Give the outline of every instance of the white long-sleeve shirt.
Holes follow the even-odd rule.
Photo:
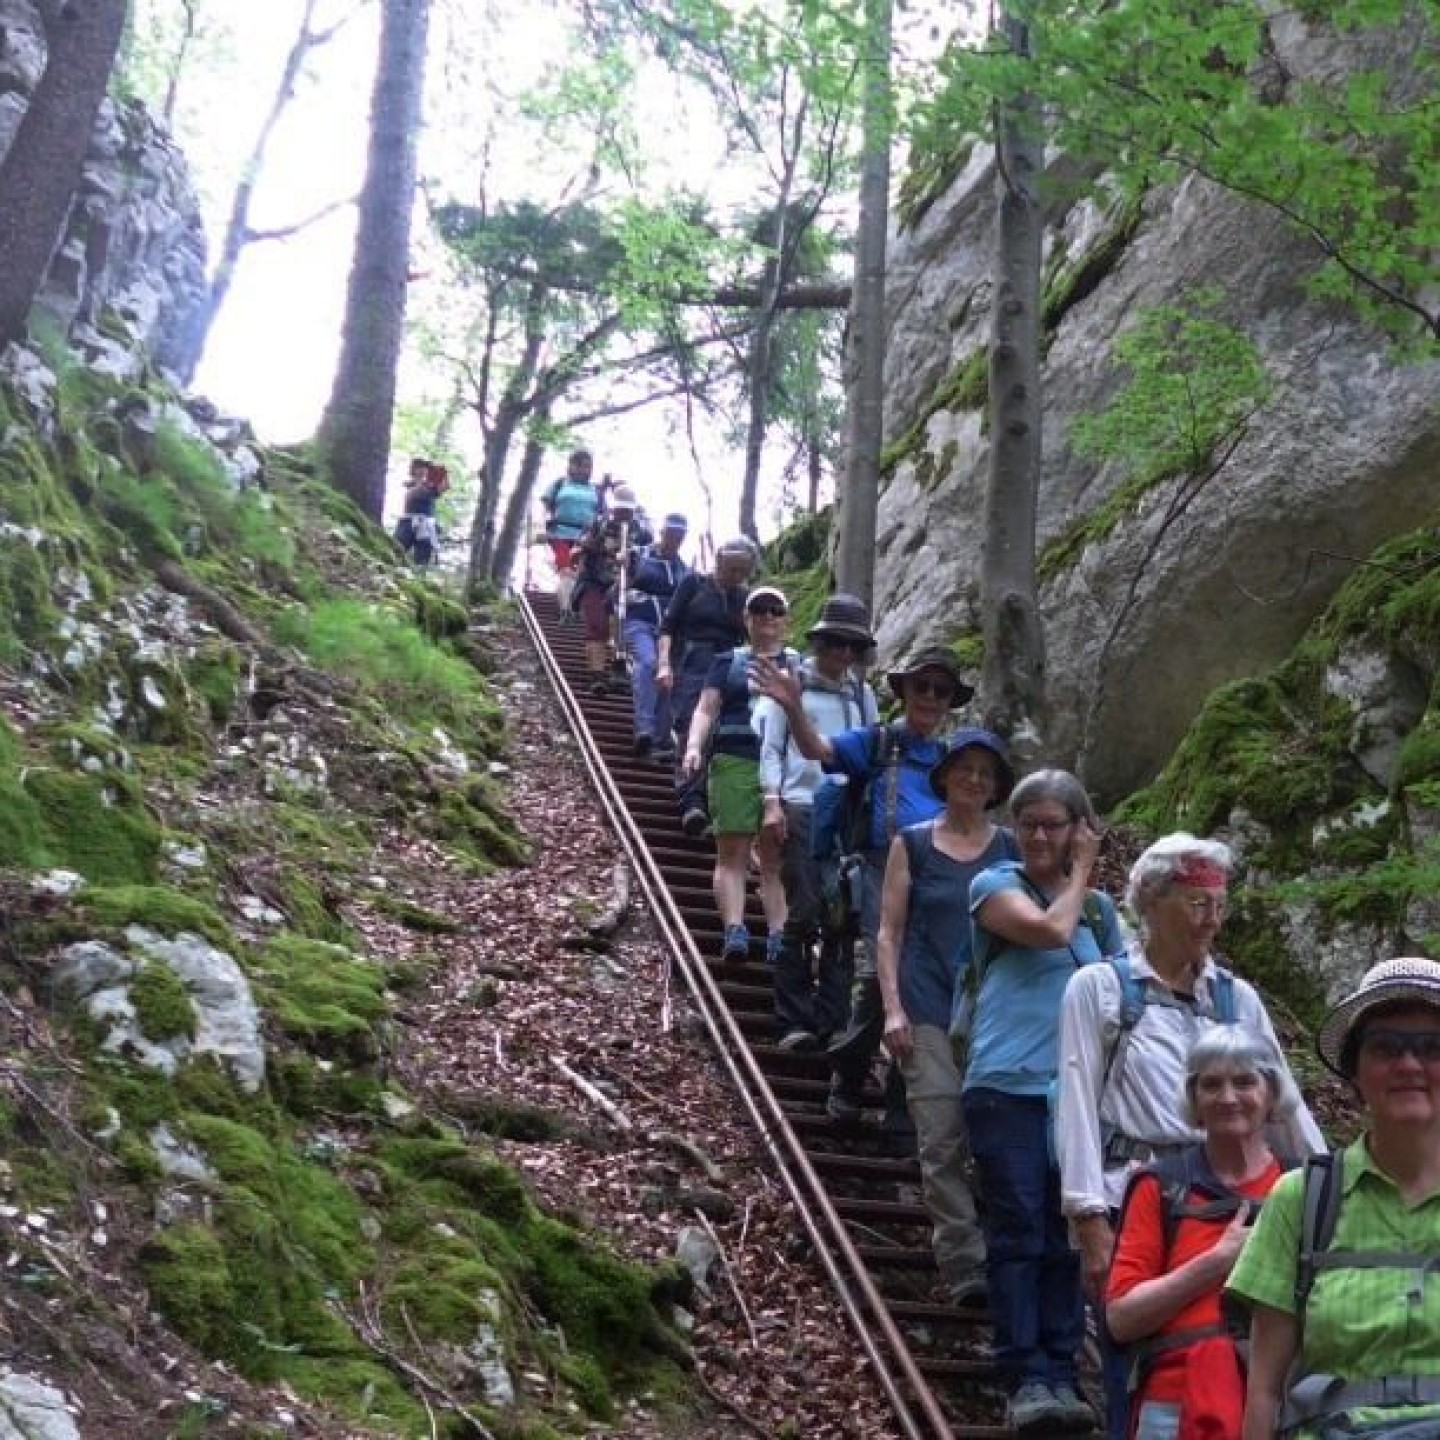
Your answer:
[[[759,781],[764,794],[778,794],[786,804],[810,805],[819,784],[826,778],[819,762],[806,760],[791,739],[788,719],[779,704],[767,698],[757,704],[751,721],[761,738]],[[878,720],[878,704],[869,683],[859,682],[848,672],[841,681],[827,681],[808,658],[801,666],[802,707],[820,735],[829,736]]]
[[[1122,988],[1114,966],[1107,962],[1083,966],[1069,980],[1062,1005],[1060,1041],[1061,1062],[1057,1134],[1064,1214],[1072,1216],[1118,1207],[1137,1161],[1104,1167],[1102,1137],[1113,1129],[1134,1140],[1167,1146],[1199,1141],[1204,1135],[1184,1124],[1180,1112],[1188,1053],[1195,1040],[1215,1026],[1215,962],[1208,958],[1196,984],[1195,1009],[1159,1003],[1146,1004],[1107,1083],[1104,1072],[1121,1030]],[[1297,1158],[1326,1149],[1324,1138],[1304,1102],[1294,1114],[1274,1124],[1274,1141],[1281,1150]],[[1238,976],[1233,979],[1235,1020],[1268,1043],[1282,1066],[1286,1063],[1270,1019],[1254,987]],[[1128,946],[1131,973],[1140,981],[1159,979],[1136,941]]]

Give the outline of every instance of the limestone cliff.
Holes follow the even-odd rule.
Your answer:
[[[1048,568],[1041,601],[1047,632],[1055,759],[1080,768],[1099,796],[1114,800],[1157,773],[1211,690],[1277,663],[1376,544],[1440,514],[1434,477],[1440,452],[1440,364],[1398,361],[1380,336],[1343,310],[1307,300],[1303,282],[1319,263],[1318,251],[1272,214],[1198,180],[1149,194],[1137,210],[1090,200],[1058,206],[1048,238],[1047,270],[1053,328],[1044,370],[1045,448],[1038,541],[1041,552],[1068,539],[1065,561]],[[887,439],[897,455],[881,500],[876,594],[882,654],[979,631],[980,521],[989,445],[982,425],[994,174],[987,147],[977,147],[967,167],[894,245],[888,283]],[[1078,458],[1069,441],[1075,420],[1100,408],[1117,385],[1111,347],[1142,307],[1176,303],[1205,285],[1224,287],[1224,319],[1252,336],[1279,384],[1223,473],[1176,519],[1166,520],[1187,476],[1152,487],[1110,530],[1084,523],[1115,497],[1124,479],[1117,469]],[[1293,16],[1274,29],[1278,60],[1294,81],[1344,63],[1334,46]]]

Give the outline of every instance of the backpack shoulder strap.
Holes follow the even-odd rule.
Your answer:
[[[1316,1275],[1316,1258],[1328,1249],[1333,1237],[1343,1190],[1343,1152],[1328,1152],[1323,1154],[1306,1156],[1302,1171],[1302,1202],[1295,1281],[1296,1314],[1302,1318]]]
[[[1223,1024],[1234,1024],[1237,1020],[1235,993],[1235,977],[1232,969],[1217,964],[1216,971],[1211,984],[1211,995],[1216,1019]]]
[[[904,844],[910,868],[912,884],[924,870],[934,852],[934,822],[929,822],[910,826],[898,832]]]
[[[1124,1062],[1135,1029],[1143,1014],[1147,998],[1145,980],[1136,974],[1127,950],[1105,957],[1118,981],[1120,993],[1120,1003],[1117,1032],[1109,1048],[1101,1078],[1100,1093],[1104,1093],[1116,1072],[1123,1072]]]

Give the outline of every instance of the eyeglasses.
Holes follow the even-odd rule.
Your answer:
[[[1183,902],[1190,917],[1197,921],[1211,920],[1223,920],[1227,912],[1227,903],[1225,897],[1215,897],[1211,898],[1190,898]]]
[[[818,643],[824,648],[856,654],[862,654],[869,648],[866,642],[841,636],[821,633],[816,638]]]
[[[1365,1030],[1361,1040],[1360,1050],[1365,1057],[1384,1062],[1395,1062],[1405,1055],[1413,1055],[1424,1064],[1440,1061],[1440,1030],[1412,1031],[1381,1028]]]
[[[749,607],[747,612],[751,617],[776,618],[783,618],[789,613],[785,607],[767,603],[761,603]]]
[[[934,698],[948,700],[953,699],[955,692],[953,684],[946,679],[927,679],[922,676],[910,679],[906,683],[906,694],[919,698]]]
[[[1015,828],[1020,834],[1032,837],[1042,832],[1047,838],[1056,836],[1074,824],[1074,820],[1034,819],[1023,819],[1016,822]]]

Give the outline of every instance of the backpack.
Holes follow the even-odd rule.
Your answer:
[[[555,526],[580,531],[587,529],[596,518],[598,500],[591,485],[564,479],[554,494],[552,519]]]
[[[753,710],[754,697],[749,688],[749,666],[753,652],[749,645],[741,645],[734,648],[722,689],[722,718],[729,702],[744,697],[748,706],[746,722],[720,720],[712,731],[712,737],[754,737],[755,733],[749,719],[749,712]],[[800,656],[793,648],[786,646],[776,660],[781,669],[794,670],[799,666]]]
[[[1145,978],[1135,973],[1127,951],[1106,957],[1118,980],[1121,997],[1118,1031],[1108,1049],[1096,1101],[1098,1107],[1114,1078],[1123,1072],[1134,1032],[1148,1004],[1176,1006],[1180,1003],[1172,997],[1153,994]],[[1211,988],[1213,1020],[1229,1025],[1237,1023],[1234,974],[1229,968],[1217,965]],[[1137,1142],[1102,1117],[1100,1122],[1103,1162],[1108,1167],[1126,1164],[1135,1156]]]
[[[1181,1222],[1188,1219],[1228,1225],[1242,1209],[1249,1211],[1247,1223],[1252,1223],[1263,1203],[1239,1194],[1216,1182],[1208,1183],[1198,1169],[1204,1145],[1195,1144],[1160,1158],[1141,1173],[1155,1174],[1161,1193],[1162,1256],[1161,1273],[1169,1273],[1171,1254]],[[1222,1316],[1221,1322],[1141,1339],[1123,1347],[1130,1360],[1130,1394],[1138,1394],[1157,1356],[1212,1338],[1236,1335],[1239,1320]],[[1294,1159],[1276,1156],[1283,1170],[1295,1169]],[[1191,1195],[1198,1189],[1209,1198],[1192,1202]]]
[[[865,680],[852,672],[850,689],[838,693],[845,710],[846,722],[845,728],[852,728],[849,723],[850,705],[854,705],[858,723],[866,723]],[[833,695],[837,694],[830,686],[819,682],[813,670],[802,663],[797,670],[801,680],[802,694],[820,691]],[[793,734],[787,719],[784,740],[781,752],[781,774],[782,800],[785,774],[793,741]],[[814,837],[814,812],[812,807],[811,859],[828,859],[834,854],[833,845],[822,852],[817,852]],[[842,793],[849,783],[837,783],[837,777],[824,778],[819,788]],[[833,800],[844,798],[837,794]]]
[[[852,856],[869,849],[873,787],[883,773],[885,777],[885,844],[895,835],[898,804],[898,772],[903,757],[901,739],[903,722],[869,726],[870,760],[865,778],[847,777],[843,783],[832,777],[821,784],[815,794],[812,806],[811,857],[818,860]]]
[[[1310,1293],[1319,1270],[1397,1268],[1415,1271],[1417,1286],[1423,1286],[1436,1264],[1434,1253],[1400,1253],[1378,1250],[1330,1252],[1344,1192],[1344,1153],[1338,1151],[1306,1157],[1303,1168],[1301,1218],[1298,1234],[1294,1295],[1298,1327],[1295,1361],[1276,1434],[1289,1435],[1298,1428],[1331,1421],[1360,1406],[1440,1405],[1440,1375],[1392,1375],[1369,1379],[1345,1380],[1337,1376],[1302,1373],[1305,1315]],[[1433,1437],[1437,1419],[1397,1419],[1392,1426],[1366,1426],[1363,1433],[1377,1437]]]

